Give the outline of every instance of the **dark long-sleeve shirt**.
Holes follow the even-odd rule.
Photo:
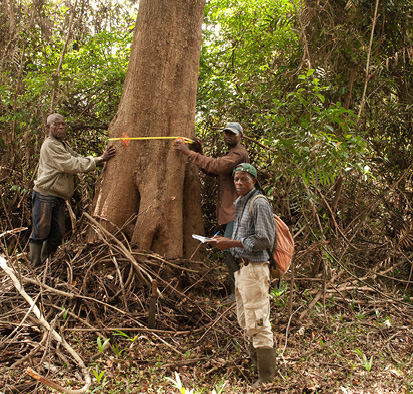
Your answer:
[[[208,157],[196,152],[192,151],[189,152],[188,156],[192,163],[209,173],[218,175],[219,179],[219,185],[217,203],[217,218],[218,224],[226,224],[234,220],[235,212],[234,202],[238,196],[234,185],[232,173],[234,167],[241,163],[249,163],[248,151],[242,146],[238,146],[228,151],[224,156],[216,158]]]

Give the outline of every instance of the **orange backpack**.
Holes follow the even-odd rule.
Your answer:
[[[270,253],[270,260],[271,276],[274,278],[279,278],[286,273],[290,265],[294,250],[294,240],[288,227],[275,213],[274,216],[276,231],[276,235],[272,253]],[[266,198],[263,194],[258,194],[252,198],[249,209],[249,213],[251,214],[254,200],[259,197]]]

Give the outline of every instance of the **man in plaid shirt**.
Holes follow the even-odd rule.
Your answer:
[[[251,359],[258,367],[259,378],[253,386],[257,387],[260,383],[272,382],[275,372],[276,352],[270,320],[270,300],[269,296],[270,276],[269,257],[268,250],[272,250],[275,237],[275,224],[272,209],[267,199],[263,198],[256,198],[251,209],[252,197],[257,194],[263,194],[255,187],[258,183],[256,170],[251,164],[243,163],[234,168],[233,173],[235,187],[239,196],[235,202],[236,210],[232,238],[220,237],[215,237],[208,243],[221,250],[230,249],[240,268],[235,274],[235,291],[237,307],[237,319],[249,338],[251,343],[250,347]]]

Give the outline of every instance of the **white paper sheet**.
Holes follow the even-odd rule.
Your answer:
[[[212,239],[211,238],[198,235],[194,234],[192,236],[193,238],[198,240],[203,243],[207,242]]]

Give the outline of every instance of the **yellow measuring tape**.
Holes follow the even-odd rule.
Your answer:
[[[184,143],[193,143],[193,140],[190,139],[185,137],[167,136],[166,138],[165,136],[161,137],[128,137],[124,136],[126,137],[109,138],[109,141],[113,141],[118,140],[122,141],[137,140],[151,140],[170,139],[175,139],[176,141],[180,140]]]

